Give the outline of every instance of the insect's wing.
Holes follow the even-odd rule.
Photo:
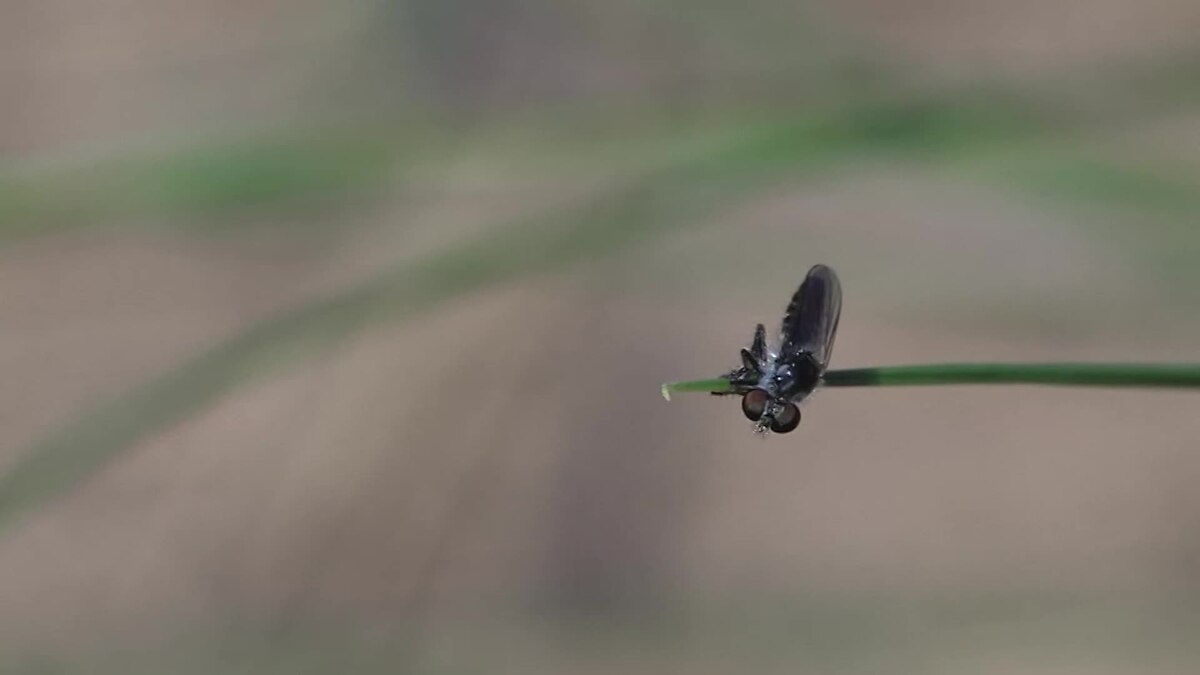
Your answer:
[[[784,318],[781,336],[781,356],[787,358],[803,353],[810,354],[823,370],[829,363],[841,313],[842,296],[840,282],[832,268],[818,264],[810,270],[804,281],[791,300]]]

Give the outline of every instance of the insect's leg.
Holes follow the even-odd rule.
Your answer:
[[[756,327],[752,344],[750,350],[750,352],[759,363],[765,362],[767,357],[766,344],[766,330],[764,325],[759,322]]]
[[[750,350],[742,349],[740,354],[743,365],[742,371],[748,376],[753,375],[756,379],[761,377],[762,373],[762,360],[756,357]]]

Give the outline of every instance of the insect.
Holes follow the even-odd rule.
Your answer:
[[[802,417],[799,404],[812,394],[821,383],[829,364],[841,314],[842,296],[840,281],[832,268],[817,264],[809,272],[789,303],[782,322],[778,347],[774,350],[768,349],[765,326],[761,323],[756,326],[751,346],[740,351],[741,365],[724,376],[729,382],[729,391],[712,392],[716,395],[740,395],[742,412],[750,421],[755,422],[757,432],[790,433],[798,427]]]
[[[927,386],[1001,384],[1178,389],[1200,389],[1200,363],[1163,364],[1143,363],[959,363],[872,367],[837,370],[828,369],[842,309],[842,290],[836,273],[826,265],[813,266],[790,301],[783,319],[778,346],[773,350],[768,347],[765,326],[757,324],[750,347],[740,350],[740,366],[717,378],[662,384],[662,394],[668,401],[672,392],[708,392],[717,396],[740,395],[742,411],[760,434],[795,432],[801,421],[800,405],[819,387]]]

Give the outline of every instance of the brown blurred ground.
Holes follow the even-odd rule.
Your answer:
[[[830,176],[786,178],[728,212],[619,256],[503,285],[448,302],[415,320],[394,316],[291,368],[237,388],[200,413],[137,444],[64,496],[22,520],[0,540],[0,639],[70,650],[104,635],[150,642],[225,620],[265,627],[327,621],[383,627],[423,620],[430,653],[465,615],[512,628],[547,606],[588,615],[643,616],[695,602],[758,618],[758,598],[873,597],[888,608],[914,597],[976,596],[1130,598],[1137,608],[1194,593],[1200,568],[1200,460],[1195,399],[1185,394],[995,390],[828,392],[812,403],[798,435],[764,442],[751,436],[730,401],[685,398],[667,406],[657,399],[657,383],[726,368],[755,321],[772,322],[807,265],[826,261],[843,273],[848,304],[836,357],[839,365],[956,360],[1195,360],[1195,308],[1169,299],[1115,238],[1098,237],[1078,210],[1043,208],[1013,193],[902,162],[866,160]],[[0,251],[0,462],[6,464],[99,399],[135,386],[199,350],[288,308],[354,283],[397,261],[418,260],[502,224],[604,188],[638,162],[518,185],[500,150],[467,147],[460,158],[430,172],[434,197],[411,198],[407,181],[365,213],[319,215],[339,235],[311,240],[260,234],[208,236],[113,224],[6,243]],[[66,2],[8,2],[0,28],[4,45],[0,145],[18,169],[141,139],[221,129],[243,116],[260,126],[315,97],[347,63],[353,20],[320,32],[322,4],[125,2],[85,7]],[[1200,24],[1194,2],[1061,2],[1050,3],[849,3],[814,8],[872,49],[909,61],[922,77],[1039,77],[1054,69],[1102,70],[1108,61],[1186,49]],[[945,648],[932,663],[979,672],[1185,672],[1197,653],[1174,641],[1165,660],[1105,666],[1112,645],[1043,663],[1017,640],[979,650]],[[1130,156],[1196,162],[1192,113],[1126,124]],[[538,638],[511,646],[545,671],[588,672],[589,653],[532,628]],[[629,673],[725,668],[661,655],[614,662]],[[626,26],[631,8],[580,7],[576,22]],[[664,642],[704,655],[708,627]],[[660,66],[629,72],[628,89],[655,88]],[[623,32],[613,27],[596,42],[610,50]],[[1040,614],[1012,620],[1036,635]],[[578,61],[590,51],[549,43]],[[480,655],[504,651],[480,638]],[[505,91],[503,68],[489,86]],[[1175,625],[1196,626],[1190,610]]]

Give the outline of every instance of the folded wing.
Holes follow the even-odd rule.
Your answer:
[[[842,302],[842,294],[839,279],[831,267],[818,265],[812,268],[792,298],[785,315],[781,333],[781,358],[792,360],[802,354],[807,354],[824,370],[829,364],[840,317]]]

